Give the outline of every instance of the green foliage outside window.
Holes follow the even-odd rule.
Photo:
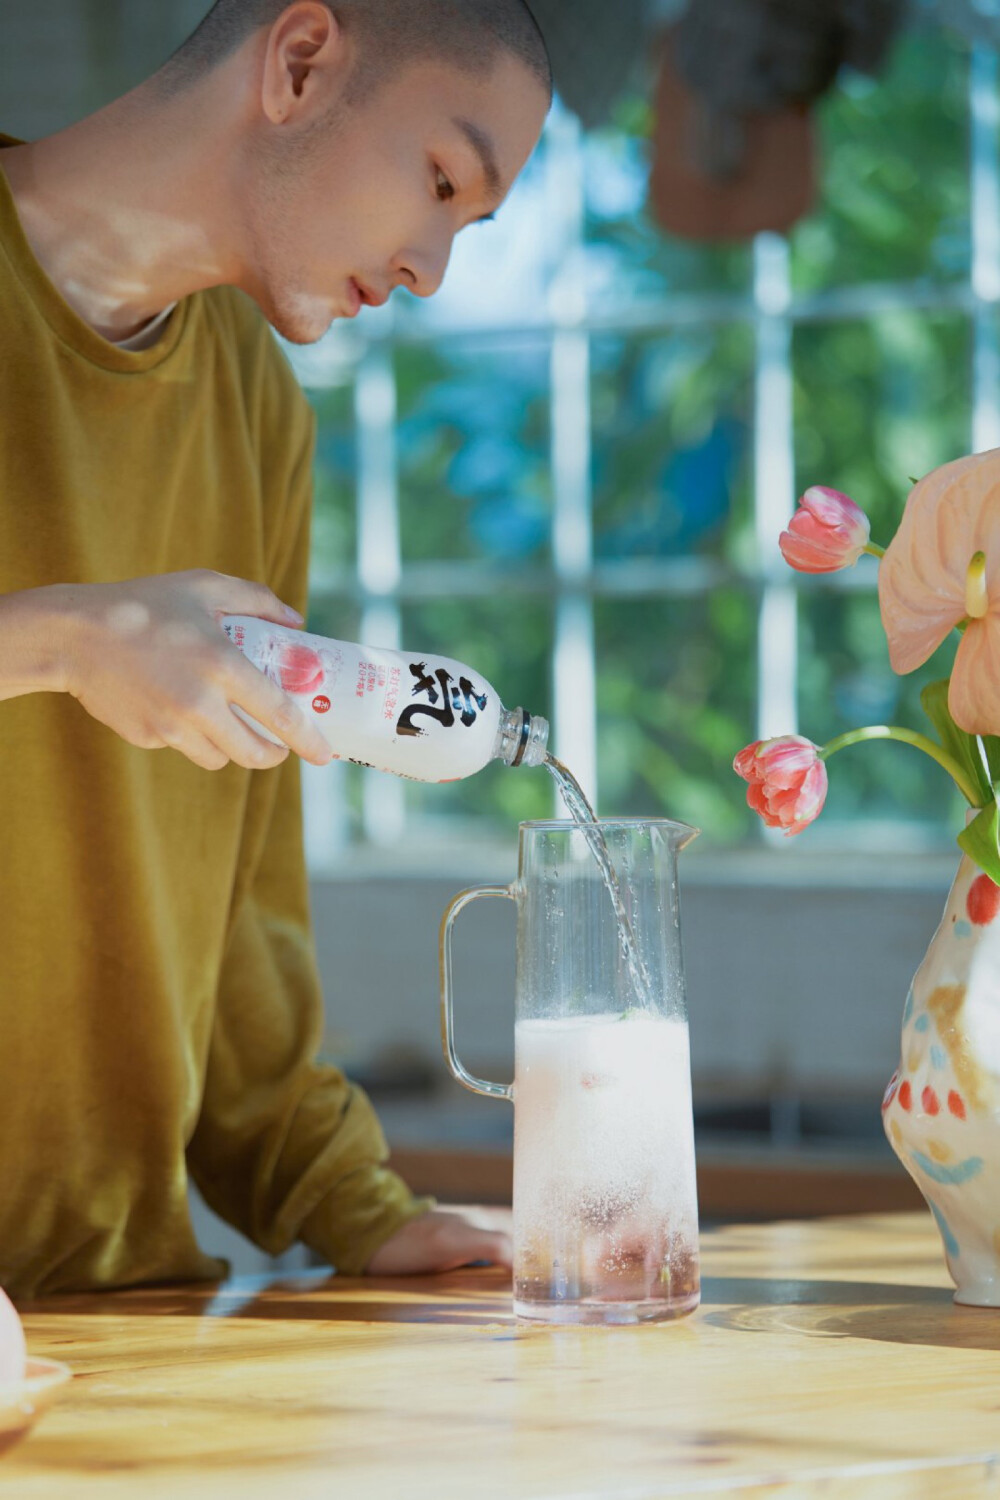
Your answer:
[[[708,841],[726,845],[759,836],[730,765],[734,752],[754,736],[759,579],[755,575],[752,480],[753,330],[746,302],[733,319],[656,331],[595,332],[590,341],[594,555],[598,566],[636,559],[689,559],[714,570],[711,590],[674,596],[597,597],[594,608],[601,810],[610,814],[666,814],[700,824]],[[551,566],[549,334],[539,330],[397,344],[394,354],[403,564],[445,564],[436,597],[402,607],[403,640],[410,646],[459,656],[490,677],[507,702],[549,714],[554,594],[529,583]],[[791,235],[792,275],[797,296],[880,281],[923,289],[967,282],[969,266],[968,57],[964,44],[938,29],[908,31],[878,83],[849,77],[821,108],[822,188],[816,211]],[[913,477],[969,447],[971,334],[966,313],[924,309],[903,296],[898,310],[844,322],[818,316],[796,324],[792,353],[798,491],[817,481],[844,489],[868,510],[876,541],[889,538]],[[633,309],[636,297],[749,296],[752,259],[748,246],[705,249],[667,239],[651,224],[640,206],[646,111],[636,106],[586,142],[586,247],[602,320]],[[798,579],[800,731],[820,741],[857,722],[919,722],[918,692],[935,667],[901,680],[889,670],[869,559],[861,560],[857,589],[843,591],[811,578]],[[360,628],[358,601],[323,584],[349,574],[355,548],[353,396],[348,384],[312,393],[319,419],[314,628],[341,635]],[[825,823],[877,818],[944,827],[953,810],[935,768],[897,745],[837,760]],[[459,819],[480,830],[551,812],[548,778],[493,769],[465,784],[406,789],[411,812],[421,820]],[[488,597],[448,587],[448,567],[495,564],[503,579]],[[555,744],[572,765],[572,744]]]

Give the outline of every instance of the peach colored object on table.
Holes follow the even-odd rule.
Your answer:
[[[25,1376],[27,1354],[24,1333],[16,1310],[4,1292],[0,1288],[0,1388],[20,1382]]]
[[[716,1493],[841,1497],[995,1496],[1000,1472],[1000,1314],[955,1305],[930,1214],[726,1227],[703,1236],[703,1306],[687,1320],[627,1329],[518,1327],[511,1318],[509,1284],[498,1270],[474,1270],[418,1281],[340,1282],[311,1275],[279,1281],[235,1282],[218,1290],[177,1287],[51,1300],[24,1311],[30,1349],[70,1361],[76,1377],[43,1424],[0,1462],[0,1496],[28,1500],[177,1500],[260,1500],[277,1495],[374,1500],[653,1500]]]
[[[22,1379],[0,1384],[0,1457],[25,1438],[42,1415],[48,1410],[71,1378],[72,1372],[62,1361],[28,1357]],[[6,1470],[0,1467],[0,1494],[4,1493],[3,1486]]]

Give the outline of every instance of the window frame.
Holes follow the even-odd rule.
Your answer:
[[[520,329],[504,324],[450,327],[398,320],[390,307],[308,350],[288,350],[306,390],[344,380],[345,363],[354,370],[357,554],[354,566],[314,581],[314,598],[349,598],[359,609],[360,637],[366,644],[399,647],[402,606],[440,596],[543,595],[554,599],[554,631],[551,655],[553,743],[573,746],[573,768],[588,795],[595,796],[598,773],[595,599],[690,596],[733,583],[755,594],[757,612],[757,737],[798,732],[797,576],[781,559],[777,538],[796,506],[792,335],[802,323],[859,321],[899,309],[962,313],[972,327],[970,452],[1000,445],[1000,74],[997,49],[975,40],[968,47],[968,95],[971,253],[968,276],[931,286],[924,282],[867,283],[797,296],[792,287],[790,242],[779,234],[761,233],[754,239],[748,292],[667,295],[605,310],[588,306],[584,278],[584,165],[582,132],[573,115],[556,107],[546,131],[546,182],[557,195],[552,208],[562,227],[562,251],[543,318]],[[752,329],[753,523],[757,558],[746,567],[700,557],[595,558],[591,445],[591,342],[599,335],[666,334],[684,327],[719,327],[739,323]],[[406,563],[401,554],[394,350],[414,344],[501,345],[512,338],[536,340],[548,351],[552,504],[551,564],[526,567],[476,561]],[[317,775],[304,768],[310,863],[315,871],[339,866],[348,840],[342,768],[328,767]],[[362,833],[365,844],[391,849],[406,831],[405,783],[391,776],[368,776],[363,783]],[[808,579],[809,587],[875,590],[874,568]]]

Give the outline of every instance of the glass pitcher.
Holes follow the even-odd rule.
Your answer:
[[[698,833],[692,827],[665,820],[619,819],[593,824],[606,843],[639,963],[628,963],[611,894],[581,826],[569,821],[535,821],[520,826],[518,878],[509,886],[483,886],[459,893],[444,912],[440,942],[442,1037],[448,1065],[457,1080],[475,1092],[514,1101],[514,1309],[519,1318],[562,1323],[627,1323],[675,1318],[693,1310],[699,1302],[698,1232],[689,1051],[679,921],[676,856]],[[518,908],[515,1019],[515,1078],[512,1086],[474,1078],[456,1056],[453,1021],[452,938],[456,916],[472,901],[489,896],[511,899]]]

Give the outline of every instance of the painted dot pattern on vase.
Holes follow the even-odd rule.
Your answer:
[[[966,908],[970,922],[980,926],[987,925],[993,921],[1000,910],[1000,888],[987,874],[983,873],[975,878],[970,886],[966,901]]]

